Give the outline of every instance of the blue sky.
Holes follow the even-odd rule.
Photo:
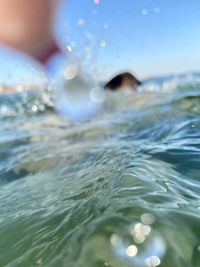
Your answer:
[[[101,3],[96,4],[94,0],[65,0],[60,12],[56,29],[58,41],[64,46],[71,45],[73,55],[80,55],[81,59],[89,69],[92,63],[96,66],[95,72],[99,79],[106,79],[116,72],[124,70],[130,70],[142,78],[157,75],[178,72],[182,72],[200,69],[200,0],[126,0],[122,1],[116,0],[106,0],[96,1]],[[89,49],[91,55],[91,59],[87,58]]]

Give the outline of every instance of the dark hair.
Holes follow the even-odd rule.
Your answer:
[[[126,80],[130,82],[131,87],[135,88],[136,87],[142,84],[141,83],[135,76],[134,76],[130,73],[128,72],[123,73],[119,74],[112,79],[108,82],[106,83],[104,87],[105,89],[116,90],[121,86],[123,85],[123,84]]]

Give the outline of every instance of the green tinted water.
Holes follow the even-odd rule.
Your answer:
[[[146,91],[127,96],[120,93],[108,96],[104,111],[91,121],[82,124],[66,122],[58,118],[54,113],[44,112],[42,107],[38,112],[32,112],[31,101],[25,100],[22,106],[22,98],[12,106],[8,97],[1,98],[1,106],[5,106],[1,112],[0,159],[0,266],[13,267],[45,266],[52,267],[131,267],[155,266],[168,267],[200,267],[200,182],[199,178],[200,158],[200,87],[196,85],[185,85],[166,92],[158,83],[157,88],[163,92]],[[41,99],[33,104],[41,106]]]

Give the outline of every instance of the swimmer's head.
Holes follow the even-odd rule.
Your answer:
[[[129,72],[125,72],[118,75],[113,78],[108,82],[106,83],[104,87],[105,89],[109,89],[114,91],[115,90],[120,90],[126,88],[136,89],[141,83],[137,78],[130,73]]]

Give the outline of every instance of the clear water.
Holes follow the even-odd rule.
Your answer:
[[[150,80],[135,94],[112,93],[107,95],[104,108],[100,114],[90,121],[83,123],[75,123],[62,120],[51,109],[51,103],[48,93],[39,95],[34,92],[0,96],[0,121],[1,125],[0,138],[0,266],[13,267],[30,267],[35,266],[58,267],[130,267],[156,266],[169,267],[200,267],[200,261],[200,130],[200,75],[194,74],[181,77],[168,77]]]

